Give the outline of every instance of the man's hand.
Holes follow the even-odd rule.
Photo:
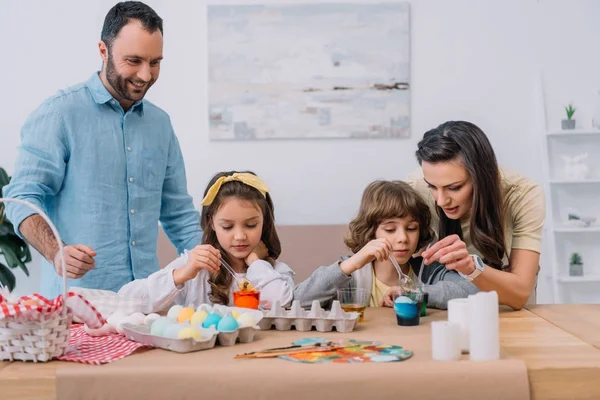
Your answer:
[[[95,261],[93,257],[96,257],[96,252],[91,248],[81,244],[63,246],[67,274],[67,278],[76,279],[83,277],[86,273],[95,267]],[[61,263],[60,251],[57,251],[53,259],[53,263],[55,270],[59,276],[63,277],[62,261]]]

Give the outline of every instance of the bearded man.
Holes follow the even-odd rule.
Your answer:
[[[174,133],[168,114],[144,98],[147,91],[158,80],[163,52],[163,21],[153,9],[140,2],[128,1],[116,4],[106,15],[98,47],[103,64],[100,72],[94,73],[88,81],[61,91],[47,100],[29,116],[21,130],[21,144],[12,181],[4,190],[5,196],[29,201],[45,211],[56,226],[64,243],[69,285],[118,291],[123,285],[135,279],[143,278],[160,269],[156,252],[159,221],[171,241],[180,253],[201,243],[199,216],[188,193],[184,163],[178,140]],[[26,240],[43,256],[41,293],[52,298],[62,291],[62,272],[58,244],[48,224],[33,210],[15,203],[7,203],[7,216],[13,223],[18,234]]]

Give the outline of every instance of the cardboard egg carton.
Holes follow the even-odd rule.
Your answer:
[[[134,325],[126,323],[123,326],[124,335],[129,339],[145,345],[181,353],[185,353],[213,348],[217,343],[224,346],[233,346],[236,342],[245,343],[253,342],[257,329],[254,327],[244,327],[231,332],[218,332],[215,328],[203,329],[201,331],[202,339],[198,341],[191,338],[185,339],[173,339],[150,334],[150,327],[143,325]]]
[[[311,309],[308,311],[300,307],[300,303],[297,300],[293,302],[290,310],[286,310],[280,306],[280,301],[275,301],[270,311],[264,311],[264,316],[258,323],[260,330],[270,330],[273,326],[278,330],[289,330],[293,327],[298,331],[309,331],[314,328],[320,332],[326,332],[330,331],[334,328],[339,332],[352,332],[357,326],[360,315],[358,312],[347,312],[343,311],[340,304],[336,299],[333,303],[330,311],[323,310],[317,300],[313,301]]]
[[[123,334],[129,339],[145,345],[181,353],[185,353],[214,348],[218,344],[224,346],[230,346],[238,343],[249,343],[254,341],[255,334],[259,329],[258,325],[241,327],[233,331],[217,331],[214,326],[207,328],[197,328],[201,335],[201,340],[194,340],[193,338],[179,339],[175,339],[161,336],[151,335],[151,325],[138,325],[127,323],[122,324]],[[257,325],[262,320],[263,316],[262,312],[255,310],[241,309],[236,307],[216,306],[215,309],[219,314],[224,315],[233,310],[243,313],[252,313],[256,319]]]

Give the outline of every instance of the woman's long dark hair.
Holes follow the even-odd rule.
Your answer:
[[[259,190],[239,181],[230,181],[223,184],[213,202],[209,205],[202,208],[201,219],[201,226],[203,230],[202,244],[209,244],[218,249],[225,261],[231,264],[231,260],[228,254],[219,244],[216,233],[213,228],[213,218],[225,199],[232,197],[252,202],[263,212],[263,224],[261,238],[269,252],[269,260],[273,265],[281,252],[281,244],[275,227],[274,208],[270,194],[263,195]],[[212,289],[209,298],[213,303],[227,305],[229,301],[229,295],[233,278],[222,267],[217,274],[211,274],[209,281]],[[222,176],[230,176],[239,171],[229,171],[216,174],[209,183],[204,193],[204,197],[212,185]],[[241,171],[255,175],[252,171]]]
[[[503,267],[503,258],[506,253],[504,230],[504,209],[500,181],[500,173],[495,154],[488,139],[482,130],[472,123],[463,121],[448,121],[425,133],[422,140],[418,144],[416,156],[420,165],[424,162],[434,163],[461,160],[473,181],[473,196],[470,214],[470,234],[474,247],[480,251],[486,263],[498,269]],[[462,238],[460,220],[452,220],[447,217],[442,208],[436,205],[437,213],[439,217],[439,239],[443,238],[452,234],[457,234]]]

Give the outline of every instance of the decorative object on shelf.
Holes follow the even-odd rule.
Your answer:
[[[590,170],[588,166],[583,162],[588,158],[588,153],[583,153],[572,157],[564,155],[561,155],[565,163],[564,176],[566,179],[577,180],[583,180],[587,178]]]
[[[572,105],[573,104],[569,104],[569,105],[565,107],[565,110],[567,115],[567,119],[563,119],[561,122],[561,126],[563,130],[574,129],[575,129],[576,124],[576,120],[572,118],[576,110]]]
[[[571,209],[567,214],[567,223],[574,226],[581,227],[589,227],[596,222],[597,218],[592,216],[580,214],[578,210]]]
[[[600,91],[598,91],[594,110],[592,120],[592,126],[597,129],[600,129]]]
[[[579,253],[575,252],[573,253],[572,253],[570,258],[569,275],[572,276],[583,276],[583,264],[582,259]]]
[[[11,269],[17,268],[21,268],[28,277],[30,275],[25,263],[31,262],[32,258],[28,244],[19,237],[15,232],[12,223],[6,218],[4,210],[4,204],[0,202],[0,257],[0,269],[0,284],[7,287],[10,292],[15,288],[16,280],[14,275]],[[10,182],[10,178],[7,174],[4,169],[0,168],[0,199],[2,196],[2,188]],[[3,259],[6,263],[6,266],[2,261]]]

